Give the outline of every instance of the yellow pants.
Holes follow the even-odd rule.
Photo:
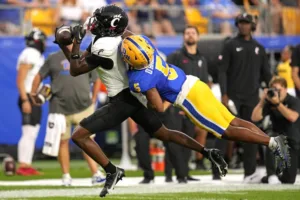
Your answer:
[[[181,100],[177,101],[177,105],[182,109],[195,125],[205,129],[210,132],[214,134],[217,138],[221,138],[223,133],[228,127],[233,119],[235,118],[220,101],[217,100],[210,89],[206,84],[195,77],[191,76],[186,76],[188,77],[186,82],[190,82],[183,85],[182,90],[186,90],[180,93],[181,97]],[[193,80],[191,82],[189,78]]]

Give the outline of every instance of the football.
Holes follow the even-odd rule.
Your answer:
[[[8,176],[12,176],[15,175],[16,169],[16,165],[14,159],[11,157],[6,157],[5,159],[4,157],[3,164],[3,170],[4,174]]]
[[[73,37],[71,31],[71,27],[69,26],[63,26],[59,28],[56,32],[56,40],[59,44],[64,45],[70,45],[73,41]]]

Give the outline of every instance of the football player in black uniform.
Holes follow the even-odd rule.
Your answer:
[[[99,196],[104,197],[115,185],[125,175],[124,170],[113,165],[106,156],[101,149],[90,137],[93,133],[104,131],[119,124],[130,117],[138,124],[142,126],[150,135],[164,141],[174,142],[201,153],[212,162],[213,167],[217,168],[221,175],[226,175],[227,171],[227,164],[223,159],[218,150],[214,149],[206,149],[196,141],[185,134],[177,131],[167,129],[152,110],[148,110],[136,97],[132,95],[129,89],[125,63],[122,60],[119,50],[119,45],[123,37],[132,33],[128,32],[124,32],[128,24],[128,18],[126,13],[119,7],[113,5],[109,5],[96,10],[91,18],[88,19],[87,28],[94,36],[89,48],[81,55],[79,55],[80,48],[80,44],[85,35],[85,27],[81,25],[74,26],[71,31],[74,37],[73,46],[71,53],[64,45],[59,45],[65,54],[66,58],[70,61],[70,71],[71,75],[76,76],[90,71],[97,68],[100,78],[107,87],[109,99],[109,103],[97,110],[90,116],[82,120],[80,124],[74,131],[72,139],[80,148],[102,166],[107,173],[106,182]]]

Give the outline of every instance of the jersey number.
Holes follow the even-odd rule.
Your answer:
[[[164,76],[168,77],[168,80],[175,80],[178,76],[177,72],[172,68],[167,65],[165,61],[164,63],[159,56],[157,58],[156,69],[163,73],[164,75]]]

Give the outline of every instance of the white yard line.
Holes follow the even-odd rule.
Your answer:
[[[241,182],[243,177],[242,175],[228,175],[221,181],[212,181],[210,175],[205,176],[195,176],[196,178],[200,178],[201,182],[189,182],[188,184],[166,183],[164,181],[164,177],[155,177],[155,184],[145,185],[139,185],[138,183],[141,179],[141,177],[125,178],[117,184],[118,186],[111,195],[116,194],[118,195],[123,194],[144,194],[167,193],[192,192],[219,193],[230,193],[239,191],[258,190],[300,190],[300,176],[297,177],[298,181],[295,185],[273,185],[251,184],[244,184]],[[42,197],[52,197],[63,196],[67,197],[76,196],[97,196],[102,188],[75,188],[73,189],[42,189],[22,190],[4,191],[0,191],[0,195],[1,199],[6,198],[19,198]],[[10,186],[15,185],[37,185],[41,186],[60,185],[62,180],[46,180],[24,181],[14,182],[16,181],[1,181],[0,185],[6,185]],[[73,179],[73,186],[85,186],[90,185],[90,179]]]

